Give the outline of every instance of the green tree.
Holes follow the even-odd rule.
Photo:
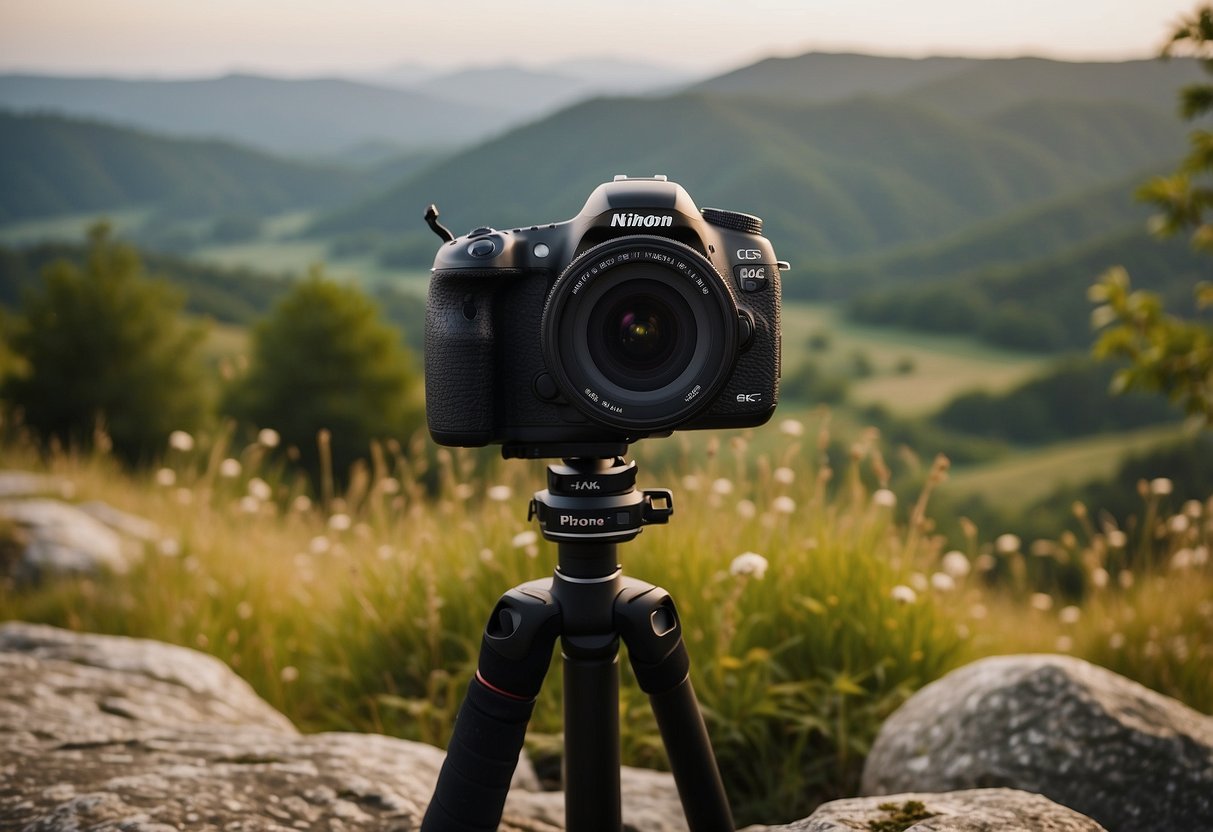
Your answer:
[[[1103,329],[1093,349],[1096,357],[1127,359],[1128,365],[1114,376],[1113,391],[1138,388],[1162,391],[1205,425],[1213,424],[1213,321],[1184,320],[1166,313],[1159,298],[1151,293],[1131,290],[1129,274],[1123,269],[1112,269],[1091,290],[1090,299],[1100,305],[1093,312],[1093,324]],[[1213,131],[1198,128],[1190,134],[1190,151],[1173,174],[1152,179],[1139,191],[1139,196],[1161,209],[1151,224],[1155,232],[1169,236],[1190,228],[1193,248],[1213,254]],[[1164,57],[1184,52],[1195,55],[1206,72],[1213,76],[1213,6],[1202,6],[1180,24],[1164,49]],[[1213,83],[1191,85],[1181,90],[1181,114],[1191,121],[1213,113]],[[1213,284],[1202,282],[1195,287],[1198,311],[1213,308]]]
[[[181,318],[182,297],[163,282],[148,278],[136,249],[112,239],[108,225],[99,224],[90,229],[87,254],[83,267],[59,260],[44,269],[40,286],[28,292],[10,338],[10,347],[21,369],[4,380],[0,393],[43,442],[88,448],[100,427],[109,438],[116,453],[129,463],[148,458],[159,451],[171,430],[195,428],[206,412],[205,373],[198,351],[205,330]]]
[[[412,361],[396,330],[382,322],[377,305],[357,288],[331,281],[315,270],[280,301],[270,316],[259,324],[254,332],[249,372],[232,385],[223,408],[240,421],[277,430],[287,445],[297,448],[305,467],[315,476],[322,472],[317,440],[320,430],[329,430],[332,465],[339,480],[356,459],[368,456],[372,439],[407,438],[421,423],[420,387]]]

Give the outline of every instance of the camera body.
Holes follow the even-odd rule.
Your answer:
[[[675,429],[755,427],[769,420],[777,401],[780,370],[780,267],[758,217],[710,208],[699,210],[683,187],[661,177],[616,179],[593,190],[580,214],[564,222],[501,230],[478,228],[441,246],[435,258],[426,309],[425,372],[428,427],[435,441],[442,445],[472,447],[500,443],[504,457],[612,456],[639,438],[667,435]]]

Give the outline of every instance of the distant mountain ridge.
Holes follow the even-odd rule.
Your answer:
[[[97,122],[53,116],[21,116],[0,112],[0,222],[134,206],[153,207],[176,216],[199,217],[225,213],[262,214],[303,207],[336,206],[366,187],[366,178],[344,169],[290,160],[220,141],[166,138]]]
[[[436,99],[417,92],[336,79],[293,80],[234,74],[219,78],[181,81],[151,81],[0,74],[0,110],[85,116],[174,136],[227,139],[279,153],[314,155],[338,152],[359,144],[385,138],[403,149],[450,147],[476,139],[511,122],[508,113],[487,100],[479,105]]]

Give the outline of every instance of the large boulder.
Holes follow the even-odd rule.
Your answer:
[[[1074,658],[1055,655],[1019,655],[985,659],[959,669],[917,692],[884,723],[865,765],[861,789],[869,796],[904,792],[936,792],[999,786],[1039,793],[1099,821],[1112,832],[1213,829],[1213,718],[1106,670]]]
[[[156,832],[199,827],[248,830],[387,830],[407,832],[418,828],[444,756],[438,748],[377,735],[338,733],[302,735],[221,662],[192,650],[143,640],[74,633],[56,628],[12,622],[0,626],[0,828],[34,832],[86,829]],[[670,776],[624,769],[625,819],[631,829],[676,832],[686,829]],[[562,827],[562,794],[536,791],[534,774],[524,763],[516,776],[501,829],[507,832],[556,832]]]
[[[1105,828],[1084,815],[1057,804],[1040,795],[1008,789],[981,789],[946,793],[917,793],[838,800],[823,804],[808,819],[783,826],[755,828],[746,832],[853,832],[857,830],[887,832],[1030,832],[1100,832]]]
[[[101,504],[93,503],[82,507],[51,498],[27,498],[23,499],[0,499],[0,520],[17,530],[17,536],[4,547],[14,551],[0,565],[0,569],[19,583],[33,583],[55,575],[91,575],[106,571],[125,573],[142,554],[144,543],[153,532],[154,525]],[[139,529],[145,536],[130,536],[131,529]]]

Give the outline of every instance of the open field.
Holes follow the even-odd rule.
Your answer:
[[[32,244],[51,240],[77,242],[83,240],[92,225],[103,219],[109,222],[119,236],[125,235],[139,229],[150,217],[150,211],[142,209],[125,209],[105,212],[86,212],[78,214],[57,216],[45,219],[31,220],[0,225],[0,244],[13,246]]]
[[[860,404],[881,403],[899,415],[923,415],[940,407],[958,394],[979,388],[994,393],[1005,391],[1039,373],[1050,360],[1040,355],[996,349],[964,336],[936,335],[893,328],[861,325],[847,320],[837,306],[789,302],[784,307],[783,334],[786,368],[791,371],[810,356],[808,341],[814,335],[827,337],[829,346],[818,358],[831,370],[852,378],[851,399]],[[854,378],[851,374],[852,359],[858,351],[867,356],[875,373],[868,378]],[[896,371],[899,361],[912,363],[911,371],[901,375]]]

